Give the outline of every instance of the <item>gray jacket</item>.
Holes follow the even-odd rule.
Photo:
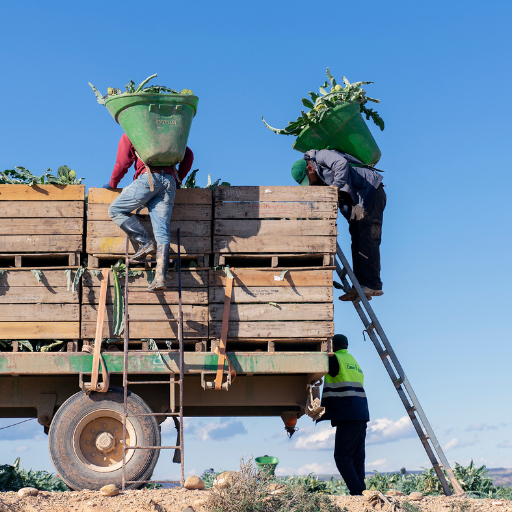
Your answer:
[[[355,205],[365,208],[382,182],[383,176],[377,172],[368,168],[358,160],[351,155],[333,150],[310,150],[304,154],[303,158],[308,161],[312,162],[320,178],[328,185],[333,185],[337,187],[340,192],[344,192],[350,195]],[[344,204],[342,198],[344,194],[340,195],[340,209],[343,215],[348,219],[348,205]]]

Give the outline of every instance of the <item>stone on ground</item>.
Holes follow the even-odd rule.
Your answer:
[[[39,490],[35,488],[31,487],[27,487],[19,490],[18,493],[19,497],[23,498],[25,497],[32,496],[36,496],[39,494]]]
[[[408,499],[415,501],[419,501],[423,499],[424,495],[420,492],[412,492],[408,497]]]
[[[395,490],[390,490],[385,493],[386,496],[395,496],[393,497],[401,496],[405,496],[405,494],[403,492]]]
[[[119,490],[116,486],[112,484],[109,484],[104,486],[100,489],[100,493],[105,496],[115,496],[119,494]]]
[[[235,475],[237,475],[238,474],[234,471],[227,471],[222,473],[216,477],[213,483],[213,487],[218,487],[216,488],[224,489],[231,485],[234,481]]]
[[[186,480],[184,486],[186,489],[193,490],[203,490],[205,487],[204,481],[199,477],[194,475],[193,476],[189,476]]]

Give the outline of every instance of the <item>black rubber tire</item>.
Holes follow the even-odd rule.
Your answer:
[[[81,462],[75,452],[73,441],[75,429],[82,419],[100,409],[109,409],[118,413],[121,418],[123,414],[123,388],[110,387],[107,393],[92,393],[88,395],[83,392],[77,393],[69,398],[58,410],[52,421],[49,432],[49,450],[51,459],[56,470],[59,475],[70,488],[77,490],[89,489],[98,491],[103,485],[114,484],[120,488],[122,484],[122,468],[109,472],[94,471]],[[132,457],[126,464],[126,480],[149,480],[158,460],[160,450],[145,450],[135,450]],[[128,418],[136,432],[138,446],[160,446],[161,441],[159,426],[154,416]],[[149,407],[138,395],[128,392],[128,414],[147,414],[153,412]],[[137,488],[145,484],[127,484],[126,488]]]

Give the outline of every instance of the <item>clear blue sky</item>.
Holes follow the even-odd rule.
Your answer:
[[[110,179],[121,129],[97,102],[87,84],[89,80],[105,94],[108,86],[123,88],[130,78],[138,82],[157,71],[157,83],[178,89],[191,88],[200,99],[189,142],[195,153],[200,183],[206,183],[207,173],[237,185],[292,185],[289,166],[301,155],[290,148],[294,139],[269,132],[260,121],[262,115],[274,126],[282,127],[300,113],[300,98],[321,85],[328,65],[336,78],[346,74],[350,81],[371,80],[367,93],[382,100],[378,110],[387,124],[384,132],[372,129],[383,154],[379,167],[385,170],[388,200],[384,218],[382,260],[385,296],[372,301],[450,461],[484,463],[491,467],[512,467],[511,358],[511,274],[510,149],[512,109],[509,91],[512,5],[509,1],[331,2],[314,5],[306,1],[214,2],[39,2],[1,4],[0,167],[3,171],[19,164],[37,173],[66,164],[85,177],[86,186],[101,186]],[[291,441],[285,438],[280,418],[204,419],[188,422],[186,472],[199,472],[208,467],[235,469],[241,456],[270,454],[280,458],[281,473],[333,472],[331,430],[325,425],[315,427],[307,417],[298,421],[301,429]],[[362,340],[362,328],[352,306],[335,302],[336,329],[350,337],[350,349],[364,370],[372,420],[367,452],[368,470],[418,469],[429,464],[418,440],[411,436],[404,410],[370,342]],[[18,454],[26,467],[51,469],[44,433],[33,422],[0,433],[0,463],[12,462]],[[177,475],[177,469],[164,454],[156,476]],[[349,237],[345,220],[339,217],[339,242],[348,255]]]

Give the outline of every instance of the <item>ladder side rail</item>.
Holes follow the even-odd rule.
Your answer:
[[[180,358],[179,359],[180,372],[179,395],[179,419],[180,423],[179,428],[179,441],[181,460],[181,486],[183,487],[185,482],[184,473],[184,439],[183,426],[184,418],[183,413],[184,385],[184,351],[183,328],[182,295],[181,267],[180,228],[178,228],[177,233],[178,257],[178,282],[179,304],[179,320],[178,325],[179,347]]]
[[[128,307],[129,261],[129,236],[126,237],[125,256],[125,278],[124,301],[124,334],[123,351],[124,355],[123,360],[123,431],[123,441],[122,476],[122,490],[125,491],[126,481],[126,449],[127,427],[126,423],[128,414],[127,407],[128,383],[128,361],[129,339],[129,322]]]
[[[389,357],[396,369],[409,396],[411,401],[415,407],[424,429],[428,435],[433,446],[440,459],[451,482],[457,494],[463,494],[464,492],[455,476],[447,459],[410,383],[386,335],[366,297],[338,243],[337,245],[336,254],[343,265],[345,273],[342,271],[337,261],[336,264],[336,270],[345,287],[349,286],[344,274],[348,275],[359,296],[360,300],[364,307],[371,321],[368,320],[359,303],[353,303],[363,323],[379,354],[382,352],[379,344],[373,331],[376,331],[387,352]],[[442,485],[444,478],[440,477]]]

